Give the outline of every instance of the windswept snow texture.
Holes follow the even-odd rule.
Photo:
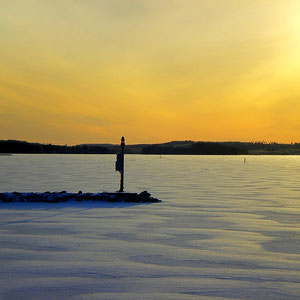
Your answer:
[[[149,190],[153,196],[165,201],[153,204],[88,202],[44,203],[0,203],[0,299],[148,299],[300,299],[300,156],[247,156],[245,164],[242,156],[145,156],[131,155],[126,157],[125,187],[127,191],[138,191]],[[0,192],[26,191],[67,190],[71,192],[85,191],[98,192],[102,190],[113,191],[118,188],[119,174],[113,172],[115,156],[87,155],[13,155],[0,158]]]

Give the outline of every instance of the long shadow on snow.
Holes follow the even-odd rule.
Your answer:
[[[64,212],[57,213],[45,216],[16,221],[6,222],[0,223],[0,226],[2,226],[14,224],[27,223],[53,217],[64,215],[68,215],[97,208],[112,209],[117,208],[122,209],[126,209],[131,207],[144,205],[150,205],[154,203],[126,203],[118,202],[120,203],[101,202],[103,203],[97,202],[92,202],[84,201],[80,202],[74,201],[69,201],[65,203],[0,203],[0,209],[23,211],[40,210],[53,210],[69,208],[74,208],[75,210]]]

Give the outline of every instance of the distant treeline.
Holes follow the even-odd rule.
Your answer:
[[[142,149],[142,154],[174,154],[197,155],[229,155],[248,154],[248,150],[243,147],[237,147],[223,143],[213,142],[194,142],[187,145],[177,146],[171,142],[169,145],[164,144],[160,145],[151,145],[147,146]]]
[[[176,141],[167,143],[150,145],[146,146],[142,149],[142,154],[178,154],[201,155],[228,155],[251,154],[296,154],[300,155],[300,143],[282,144],[277,143],[255,142],[210,142]]]
[[[105,147],[94,145],[83,145],[69,146],[65,145],[63,146],[59,145],[45,144],[35,143],[31,143],[23,141],[8,140],[6,141],[0,141],[0,153],[28,153],[37,154],[41,153],[52,154],[56,153],[67,154],[105,154],[114,153]]]
[[[228,155],[251,154],[300,154],[300,143],[282,144],[276,143],[254,142],[204,142],[182,141],[167,142],[169,143],[154,144],[126,145],[126,154],[156,154],[160,155],[165,154],[176,155]],[[120,145],[102,144],[84,144],[75,146],[44,144],[13,140],[0,140],[0,153],[31,153],[35,154],[42,153],[50,154],[54,153],[71,154],[113,154],[118,153],[120,149]]]

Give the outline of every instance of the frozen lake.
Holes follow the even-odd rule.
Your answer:
[[[41,204],[0,203],[0,299],[150,299],[300,299],[300,156],[247,156],[244,164],[244,156],[154,156],[126,155],[125,191],[133,192],[147,190],[155,197],[162,199],[162,203],[145,205],[93,203]],[[119,174],[114,171],[115,155],[14,155],[0,157],[0,192],[60,191],[79,192],[116,191],[119,187]]]

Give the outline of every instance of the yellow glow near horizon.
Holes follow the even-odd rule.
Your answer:
[[[162,142],[171,140],[254,141],[300,142],[300,20],[299,16],[300,4],[298,0],[279,1],[273,0],[247,1],[225,0],[160,0],[125,0],[73,1],[3,0],[0,17],[0,139],[11,139],[68,144],[103,142],[119,142],[120,136],[125,135],[128,143]]]

